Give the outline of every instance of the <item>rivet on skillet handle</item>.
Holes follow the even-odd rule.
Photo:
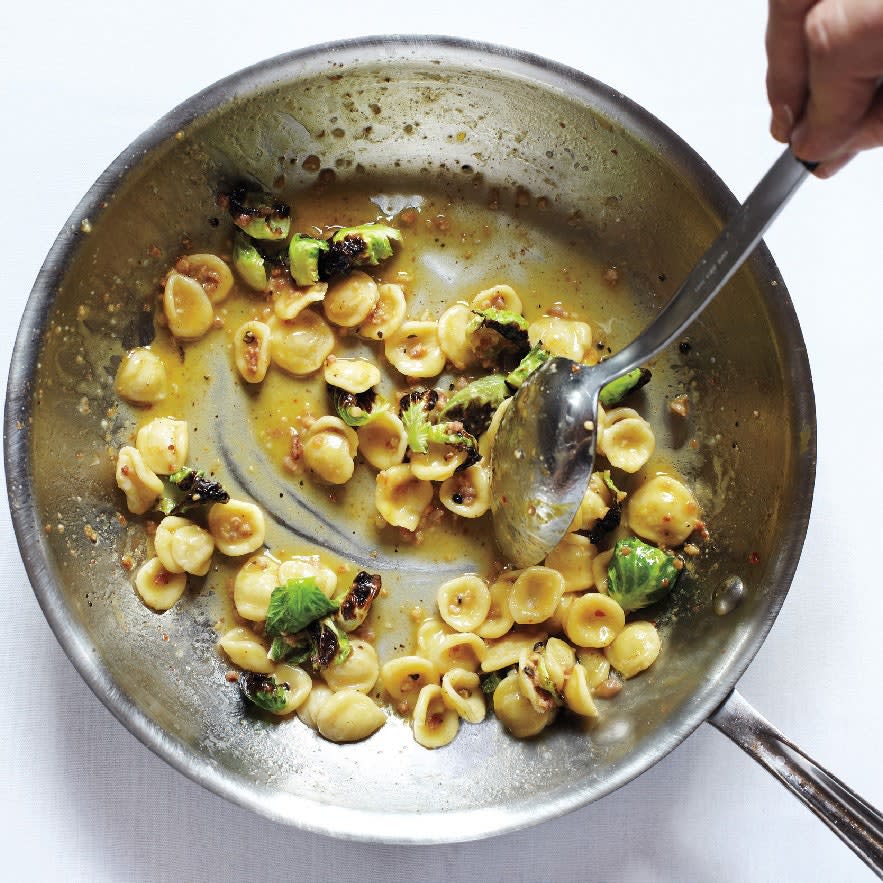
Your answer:
[[[883,878],[883,816],[840,780],[814,761],[759,714],[737,691],[733,692],[709,719],[710,723],[730,738],[790,790],[845,842],[879,877]]]

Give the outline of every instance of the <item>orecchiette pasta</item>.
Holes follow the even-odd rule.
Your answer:
[[[545,316],[531,323],[528,329],[529,342],[534,346],[541,342],[552,355],[565,357],[581,363],[592,344],[592,334],[590,326],[584,322],[551,316]]]
[[[300,287],[290,285],[274,286],[272,298],[273,312],[278,319],[287,322],[295,319],[305,308],[314,303],[322,302],[328,289],[328,284],[323,282]]]
[[[295,375],[307,375],[319,370],[333,350],[336,340],[334,333],[320,315],[311,309],[304,309],[291,321],[282,321],[273,316],[268,323],[271,330],[270,347],[272,363]]]
[[[358,328],[358,334],[362,337],[372,340],[384,340],[395,332],[404,321],[407,309],[405,295],[401,286],[393,283],[386,283],[378,285],[378,298],[373,308]]]
[[[295,710],[300,721],[314,730],[318,730],[317,719],[318,713],[327,701],[334,695],[334,691],[323,682],[314,682],[306,700]]]
[[[362,393],[379,383],[381,375],[379,369],[372,363],[362,358],[350,359],[329,357],[326,361],[324,372],[324,378],[328,384],[337,387],[354,394]]]
[[[126,496],[127,506],[130,512],[137,515],[143,514],[152,508],[157,499],[163,493],[163,483],[153,471],[146,465],[142,456],[138,449],[130,446],[125,446],[118,452],[116,470],[116,483]]]
[[[531,703],[520,691],[518,677],[513,673],[502,680],[493,694],[493,706],[495,715],[512,734],[520,738],[528,738],[538,734],[554,719],[556,710],[554,706],[543,712],[538,712]]]
[[[232,289],[234,280],[232,272],[226,263],[219,257],[213,254],[195,254],[178,259],[175,265],[175,271],[196,281],[202,288],[211,303],[216,304],[226,299]]]
[[[274,663],[267,657],[268,649],[257,635],[246,627],[238,626],[226,632],[218,642],[219,646],[226,654],[232,662],[240,668],[249,671],[266,674],[271,674],[274,670]]]
[[[456,710],[450,709],[445,703],[441,687],[433,683],[423,687],[420,691],[413,715],[412,723],[415,741],[427,748],[439,748],[451,742],[455,737],[459,728],[459,716]]]
[[[694,530],[699,516],[699,506],[689,489],[681,482],[669,475],[661,474],[642,484],[631,496],[627,509],[629,527],[639,536],[660,545],[673,546],[684,542]]]
[[[445,363],[445,355],[439,344],[438,323],[433,321],[423,321],[407,320],[402,323],[397,330],[384,339],[384,350],[387,360],[402,374],[408,377],[425,378],[435,377],[443,371]]]
[[[478,518],[490,509],[490,471],[484,463],[479,462],[445,480],[439,490],[439,501],[450,511],[464,518]]]
[[[454,711],[463,719],[470,723],[479,723],[484,719],[486,712],[485,702],[478,674],[462,669],[451,669],[443,675],[441,687],[443,700],[446,706]]]
[[[511,582],[498,580],[489,587],[490,602],[488,612],[483,622],[474,630],[477,635],[486,640],[499,638],[508,633],[514,624],[514,620],[509,605],[509,596],[511,589]]]
[[[316,726],[320,734],[330,741],[338,743],[360,741],[375,733],[386,721],[386,716],[368,696],[352,688],[343,688],[324,700],[317,710],[315,717]]]
[[[323,305],[326,318],[334,324],[348,328],[358,326],[368,319],[378,302],[380,296],[376,282],[367,274],[356,270],[348,276],[330,285],[324,297]]]
[[[565,590],[564,580],[560,573],[547,567],[537,566],[526,568],[518,577],[512,587],[509,599],[510,611],[515,622],[519,624],[538,624],[552,616]]]
[[[209,509],[207,518],[209,530],[219,551],[228,556],[239,556],[252,553],[263,545],[265,532],[265,522],[262,510],[253,503],[231,499],[228,503],[216,503]]]
[[[275,667],[273,674],[276,682],[285,685],[285,705],[273,713],[281,716],[290,714],[300,708],[308,698],[313,688],[313,681],[309,674],[300,667],[284,664]]]
[[[140,453],[146,466],[158,475],[168,475],[178,471],[186,464],[189,448],[188,426],[186,422],[169,418],[156,418],[140,428],[136,437],[136,447]]]
[[[138,593],[146,605],[160,612],[170,609],[182,596],[186,587],[186,576],[182,573],[172,573],[164,568],[159,558],[155,557],[145,562],[136,573],[135,586]]]
[[[591,475],[588,487],[570,529],[572,531],[589,531],[596,525],[598,521],[606,515],[612,502],[612,492],[605,482],[601,472],[596,472]]]
[[[479,441],[479,454],[489,462],[499,426],[506,411],[511,403],[512,399],[507,398],[498,406],[494,413],[487,430],[482,435]]]
[[[211,328],[214,322],[214,308],[203,287],[194,279],[173,271],[167,278],[163,299],[164,314],[170,331],[175,337],[185,340],[195,340],[205,335]]]
[[[258,383],[263,381],[269,367],[271,358],[271,328],[263,322],[253,320],[245,323],[238,328],[234,334],[233,341],[234,358],[237,369],[244,380],[250,383]]]
[[[655,437],[649,423],[631,408],[617,408],[606,412],[604,428],[597,441],[597,449],[612,465],[629,473],[638,472],[648,461],[655,449]]]
[[[493,309],[521,314],[523,310],[522,301],[516,293],[509,285],[499,284],[478,293],[472,300],[471,305],[472,310],[482,310]]]
[[[234,604],[239,615],[244,619],[255,621],[262,621],[266,619],[271,594],[274,588],[283,583],[279,576],[279,563],[266,555],[258,555],[249,559],[239,570],[234,580],[233,590]]]
[[[450,627],[459,632],[474,632],[486,619],[490,608],[491,596],[486,582],[475,574],[468,574],[445,582],[437,591],[437,606],[441,617]]]
[[[364,459],[377,470],[386,470],[402,463],[407,449],[407,437],[402,420],[389,410],[381,412],[372,418],[370,422],[357,429],[359,451]]]
[[[309,430],[303,443],[303,455],[306,465],[323,480],[330,484],[343,484],[352,477],[355,467],[354,458],[358,448],[358,438],[354,430],[337,417],[326,416],[318,420]]]
[[[483,640],[474,633],[453,633],[439,639],[429,647],[428,656],[442,674],[454,668],[460,668],[470,671],[475,671],[480,667],[486,657],[487,649]]]
[[[430,442],[426,453],[413,453],[410,458],[412,472],[419,479],[429,481],[444,481],[452,477],[457,469],[465,462],[467,455],[465,451],[457,450],[446,444]]]
[[[597,593],[589,593],[576,598],[570,606],[564,625],[564,630],[568,638],[579,647],[605,647],[611,643],[623,628],[625,621],[625,615],[619,604],[610,597]]]
[[[439,343],[446,358],[457,370],[464,370],[476,363],[475,355],[468,343],[467,327],[475,315],[470,307],[463,303],[457,303],[450,307],[441,314],[438,323],[438,331]]]
[[[593,699],[587,673],[584,667],[580,664],[576,664],[570,673],[564,686],[563,694],[566,705],[574,712],[582,716],[594,718],[598,716],[598,711]]]
[[[411,655],[391,659],[383,665],[380,676],[385,689],[390,696],[396,710],[403,714],[409,714],[416,703],[419,692],[425,685],[438,683],[440,674],[434,663],[422,656]]]
[[[571,592],[585,590],[592,588],[594,584],[594,578],[592,572],[592,561],[597,553],[597,549],[587,537],[574,533],[568,533],[554,550],[547,555],[545,565],[559,572],[563,576],[565,587],[565,592]]]
[[[482,671],[487,672],[498,671],[518,663],[522,651],[532,649],[535,644],[545,641],[549,635],[546,631],[532,630],[517,631],[513,630],[497,640],[489,640],[486,645],[485,657],[481,665]]]
[[[652,623],[642,621],[630,623],[622,629],[611,644],[605,648],[605,654],[610,664],[621,673],[624,678],[629,679],[651,666],[659,655],[661,643],[658,631]]]
[[[173,573],[189,573],[195,575],[206,575],[210,566],[214,549],[214,540],[209,532],[188,519],[176,516],[167,516],[158,524],[154,538],[154,545],[157,556],[167,570]]]
[[[433,488],[430,482],[420,480],[413,475],[410,465],[404,464],[380,471],[376,479],[375,502],[378,511],[385,521],[392,525],[415,531],[425,510],[432,500]]]
[[[324,679],[333,690],[337,691],[347,688],[353,689],[366,694],[372,690],[378,678],[379,672],[379,664],[376,652],[371,644],[361,639],[353,638],[350,643],[351,649],[347,658],[341,663],[325,668],[322,673]]]
[[[146,347],[139,347],[129,351],[120,364],[115,381],[115,392],[126,400],[135,404],[146,405],[154,404],[166,398],[168,384],[166,367],[161,357]]]

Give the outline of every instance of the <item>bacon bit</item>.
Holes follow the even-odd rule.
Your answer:
[[[239,676],[236,671],[231,670],[226,673],[225,678],[227,682],[234,683],[238,681]]]
[[[689,543],[683,546],[683,551],[686,555],[693,556],[700,554],[700,548],[696,545],[692,543]]]
[[[124,476],[128,476],[130,472],[129,466],[124,464],[120,469],[120,471]]]
[[[671,413],[685,418],[689,416],[690,406],[689,398],[687,394],[682,394],[671,400],[668,406]]]
[[[675,557],[673,563],[673,565],[677,571],[681,571],[684,567],[684,563],[682,559]]]
[[[154,244],[149,248],[148,253],[150,257],[157,258],[161,256],[162,254],[161,250]]]
[[[162,633],[162,640],[168,642],[169,640],[169,635],[165,633]]]
[[[547,310],[546,315],[553,317],[565,319],[570,318],[570,313],[560,302],[556,302]]]
[[[667,514],[663,515],[662,520],[664,523],[668,523],[672,521],[672,515],[669,513],[665,513]]]
[[[410,711],[410,707],[408,702],[406,699],[402,699],[397,703],[396,708],[397,712],[403,716],[407,715]]]
[[[604,272],[603,277],[604,280],[609,286],[614,287],[619,283],[619,271],[615,266],[611,266]]]
[[[416,209],[412,208],[406,208],[399,215],[399,225],[407,227],[412,226],[416,221],[418,217],[418,213]]]
[[[748,563],[753,565],[760,564],[760,557],[759,553],[755,552],[751,552],[748,557]]]
[[[163,586],[167,585],[170,579],[170,575],[164,568],[156,572],[154,576],[153,581],[156,585]]]
[[[134,566],[134,559],[129,555],[124,555],[120,560],[121,566],[127,571],[131,571]]]
[[[710,534],[704,521],[700,520],[696,520],[694,524],[694,530],[698,532],[701,538],[706,541],[710,538]]]
[[[617,695],[621,690],[623,685],[620,679],[614,675],[610,675],[606,680],[594,688],[593,693],[600,698],[611,698]]]
[[[694,438],[690,440],[689,444],[691,449],[696,450],[698,449],[699,445],[698,446],[698,441]]]
[[[122,513],[118,512],[115,515],[116,519],[120,526],[124,528],[128,525],[128,520]]]

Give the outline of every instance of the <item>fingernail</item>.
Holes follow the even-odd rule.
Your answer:
[[[787,143],[789,139],[794,122],[794,115],[789,105],[785,104],[778,104],[773,106],[770,130],[774,139],[783,143]]]

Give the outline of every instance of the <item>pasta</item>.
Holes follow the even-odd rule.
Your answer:
[[[408,377],[425,378],[435,377],[441,373],[445,364],[445,356],[439,341],[438,322],[422,321],[406,320],[393,333],[384,338],[384,350],[387,360],[402,374]]]
[[[319,314],[310,309],[304,309],[291,321],[282,321],[273,316],[268,323],[271,330],[270,339],[271,362],[294,375],[310,375],[321,367],[334,348],[335,337],[331,329]]]
[[[322,497],[356,512],[355,502],[376,470],[371,517],[346,525],[346,533],[366,532],[377,549],[402,543],[457,561],[460,541],[481,545],[489,530],[493,444],[519,384],[550,354],[597,363],[616,322],[567,311],[548,291],[500,283],[472,292],[454,277],[446,303],[436,304],[408,264],[381,266],[403,246],[398,228],[380,222],[342,228],[337,218],[322,230],[325,239],[270,225],[271,211],[251,233],[242,226],[233,243],[233,271],[218,254],[202,252],[179,258],[161,279],[156,341],[127,351],[114,377],[115,395],[130,405],[131,430],[116,454],[115,481],[130,515],[145,517],[144,563],[129,578],[143,605],[160,614],[179,602],[185,607],[189,576],[204,577],[206,585],[229,593],[232,604],[218,625],[218,650],[239,673],[227,673],[246,699],[287,726],[304,724],[331,742],[360,742],[384,726],[385,708],[407,720],[417,744],[436,749],[456,739],[461,720],[478,725],[492,703],[497,720],[512,736],[531,739],[562,715],[592,721],[605,713],[597,699],[613,697],[625,682],[652,667],[662,651],[663,638],[650,618],[635,619],[635,611],[657,601],[685,566],[695,566],[677,550],[708,535],[690,486],[661,457],[652,425],[617,392],[598,410],[596,467],[568,532],[540,565],[514,571],[505,561],[491,561],[439,578],[432,611],[413,610],[413,639],[400,639],[392,656],[374,636],[403,606],[400,600],[379,601],[388,591],[380,577],[299,543],[273,545],[285,527],[277,511],[268,524],[263,508],[247,498],[230,496],[221,460],[195,464],[189,460],[206,456],[204,419],[191,421],[187,401],[210,394],[211,369],[201,370],[211,348],[224,341],[232,375],[257,439],[281,465],[280,499],[308,483]],[[627,558],[638,551],[665,575],[639,598],[633,592]],[[258,242],[265,228],[287,240],[288,250]],[[420,292],[411,300],[403,287],[416,279]],[[392,604],[375,623],[372,604]],[[203,579],[189,580],[191,597],[201,592]]]
[[[160,356],[145,347],[139,347],[129,351],[123,359],[117,372],[115,383],[115,390],[118,395],[130,402],[141,405],[151,405],[161,401],[166,397],[168,383],[165,365]]]

